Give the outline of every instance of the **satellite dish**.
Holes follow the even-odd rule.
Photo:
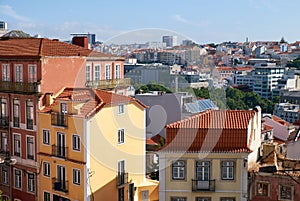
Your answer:
[[[17,160],[13,158],[11,158],[10,163],[12,165],[16,164],[17,162]]]

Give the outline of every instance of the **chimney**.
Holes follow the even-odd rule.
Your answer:
[[[88,41],[88,37],[84,36],[74,36],[72,39],[72,44],[80,46],[86,49],[89,49]]]
[[[50,106],[53,102],[53,96],[52,98],[53,94],[54,93],[45,93],[45,106]]]

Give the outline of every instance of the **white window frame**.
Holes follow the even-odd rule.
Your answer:
[[[5,98],[1,98],[1,109],[0,107],[1,111],[1,115],[0,113],[1,118],[5,118],[3,117],[7,118],[8,116],[8,108],[7,99]]]
[[[34,136],[28,135],[26,135],[26,158],[32,160],[36,159],[35,158],[35,140]],[[29,139],[32,139],[32,143],[29,142]],[[34,157],[32,158],[28,157],[30,156]]]
[[[175,196],[177,197],[171,197],[171,201],[187,201],[187,197],[179,197]]]
[[[73,184],[78,185],[82,184],[81,183],[81,170],[79,169],[72,168],[72,173],[73,177],[72,181],[73,179]]]
[[[118,114],[124,114],[125,110],[124,112],[125,108],[124,104],[119,104],[118,107]]]
[[[88,82],[92,80],[91,73],[91,65],[89,64],[90,65],[86,65],[86,81]]]
[[[15,82],[23,82],[23,65],[21,64],[15,64],[14,68],[15,78]]]
[[[10,65],[8,64],[2,64],[2,81],[10,81]]]
[[[235,162],[233,161],[221,161],[221,179],[224,180],[234,180],[235,178]]]
[[[121,77],[121,65],[120,64],[116,64],[115,69],[115,77],[116,79],[120,79]]]
[[[34,102],[31,100],[27,100],[26,103],[26,129],[30,129],[27,126],[27,120],[32,120],[32,129],[29,130],[32,130],[34,126]]]
[[[98,81],[101,80],[101,66],[98,64],[94,66],[94,81]]]
[[[20,100],[18,99],[13,99],[13,118],[17,118],[18,118],[18,124],[19,126],[17,127],[20,127],[20,113],[21,109]],[[14,119],[13,120],[13,127],[15,127],[14,124]]]
[[[51,193],[47,191],[44,191],[43,194],[43,201],[51,201]],[[45,200],[45,196],[46,194],[50,196],[49,197],[48,196],[49,200]]]
[[[8,134],[6,132],[2,132],[1,135],[1,150],[4,151],[8,151]]]
[[[29,64],[28,67],[28,83],[33,83],[37,82],[37,65],[35,64]]]
[[[43,163],[43,176],[48,177],[50,177],[51,173],[51,164],[49,162],[45,161]]]
[[[211,197],[196,197],[196,201],[211,201]]]
[[[18,169],[15,168],[14,171],[14,188],[19,189],[23,188],[22,187],[22,170]],[[17,176],[16,172],[17,170],[19,174]]]
[[[110,64],[106,64],[105,67],[105,80],[110,80],[111,78],[111,65]]]
[[[8,176],[9,172],[8,167],[4,166],[2,166],[1,172],[2,184],[8,185],[9,184],[8,179],[9,181],[9,174]]]
[[[125,142],[125,131],[123,128],[119,129],[118,129],[117,133],[118,131],[117,135],[118,133],[118,144],[124,144]]]
[[[287,184],[279,184],[278,189],[279,187],[278,195],[278,199],[281,200],[287,201],[289,200],[293,201],[294,199],[294,186]],[[282,197],[282,196],[281,192],[283,187],[291,188],[291,192],[289,193],[291,193],[291,197],[289,198]]]
[[[80,135],[76,134],[73,134],[72,137],[72,150],[76,151],[80,151],[81,149],[81,142]]]
[[[42,129],[42,143],[45,145],[50,145],[50,130],[48,129]]]
[[[270,183],[265,181],[257,181],[255,184],[255,195],[258,196],[263,196],[268,197],[270,194]],[[267,195],[263,195],[262,193],[258,193],[259,189],[258,185],[260,184],[263,185],[267,185]]]
[[[22,150],[21,152],[22,148],[22,141],[21,134],[17,133],[13,133],[13,155],[19,157],[23,156],[22,155]],[[18,138],[16,142],[15,140],[15,136],[18,136],[19,140]],[[19,155],[14,155],[17,153],[19,153]],[[17,144],[15,143],[20,142]]]
[[[31,193],[34,193],[35,191],[36,186],[35,183],[35,174],[33,173],[27,173],[27,191]],[[33,176],[33,178],[30,178],[30,176]]]
[[[182,160],[176,160],[178,161],[173,161],[172,164],[172,172],[171,177],[172,175],[172,180],[185,180],[186,168],[186,161]]]

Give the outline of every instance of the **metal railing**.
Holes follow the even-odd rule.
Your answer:
[[[129,86],[131,85],[131,81],[130,78],[122,78],[120,79],[112,79],[106,80],[88,81],[86,82],[86,86],[88,87],[102,89],[106,89],[118,87],[124,87]]]
[[[67,127],[67,116],[68,118],[67,114],[61,113],[51,113],[51,124],[56,126]]]
[[[33,119],[26,119],[26,127],[27,129],[31,129],[32,131],[33,127]]]
[[[19,93],[32,94],[39,93],[39,83],[37,82],[32,83],[16,82],[4,81],[0,81],[0,91],[2,92]]]
[[[68,182],[67,180],[63,180],[56,178],[52,178],[52,180],[53,190],[58,191],[60,191],[66,193],[68,192]]]
[[[52,145],[52,155],[58,157],[63,158],[67,158],[68,151],[68,147],[62,146]]]
[[[7,128],[9,125],[9,120],[8,116],[4,116],[0,117],[0,127],[5,128]]]
[[[128,173],[118,173],[117,178],[117,186],[121,186],[128,183]]]
[[[203,191],[215,191],[215,180],[205,180],[207,181],[199,180],[192,180],[192,191],[196,192]]]

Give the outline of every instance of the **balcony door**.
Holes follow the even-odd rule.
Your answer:
[[[197,185],[197,189],[209,189],[210,185],[210,162],[208,161],[197,161],[196,164],[196,175]]]
[[[60,183],[60,189],[66,189],[66,171],[64,166],[58,165],[57,168],[57,179]]]
[[[57,155],[63,157],[67,156],[66,155],[66,149],[65,140],[66,142],[65,138],[65,134],[60,132],[57,132]]]
[[[125,182],[125,161],[123,160],[121,161],[119,161],[118,164],[118,172],[119,184],[124,184]]]

